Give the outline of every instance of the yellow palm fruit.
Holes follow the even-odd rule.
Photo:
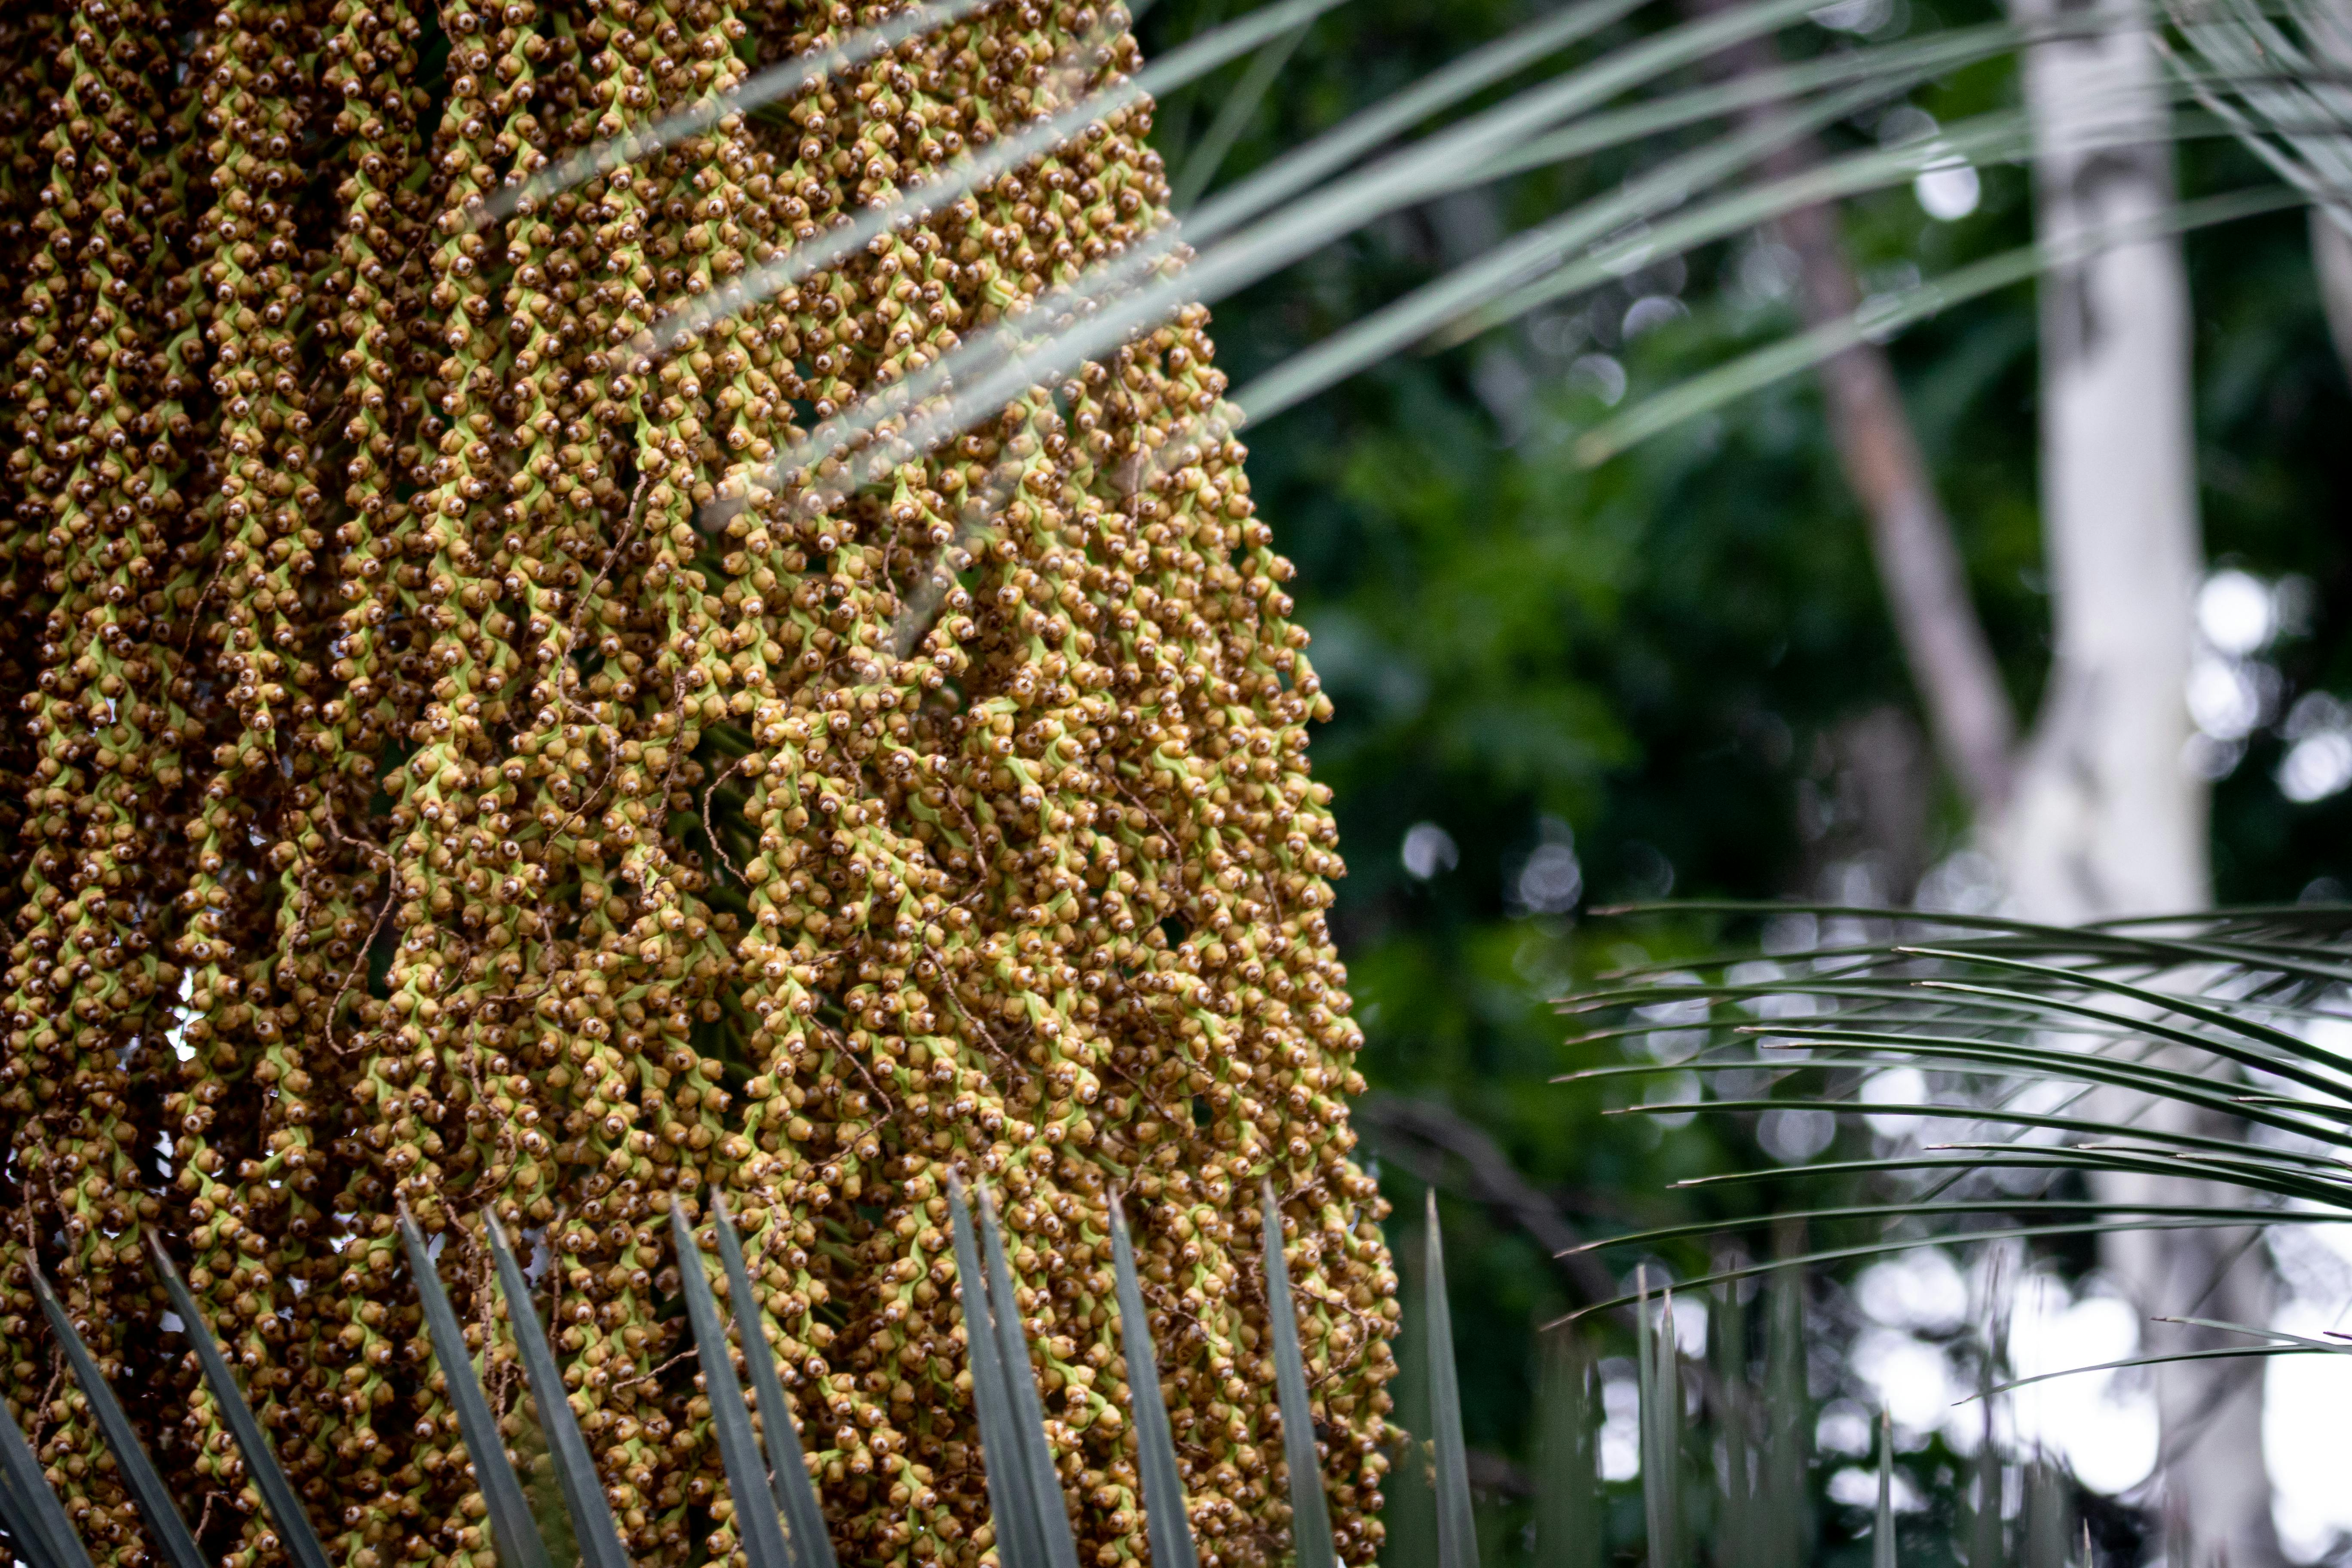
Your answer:
[[[1258,1565],[1287,1550],[1254,1205],[1264,1175],[1282,1194],[1342,1553],[1373,1555],[1396,1284],[1345,1116],[1360,1037],[1322,913],[1341,865],[1305,726],[1328,712],[1220,396],[1206,310],[1191,309],[919,458],[808,489],[767,473],[816,426],[1124,254],[1168,217],[1147,102],[1111,111],[1055,152],[952,200],[922,195],[955,161],[1139,66],[1118,5],[1005,0],[571,188],[492,207],[535,174],[898,13],[800,0],[46,0],[0,17],[0,252],[11,278],[0,676],[21,718],[0,742],[6,918],[0,1384],[99,1555],[130,1564],[152,1556],[85,1409],[56,1392],[26,1266],[48,1269],[217,1552],[256,1565],[280,1552],[137,1253],[143,1232],[163,1236],[332,1546],[359,1568],[488,1563],[486,1527],[394,1232],[403,1205],[431,1232],[518,1450],[533,1448],[477,1220],[494,1210],[530,1247],[580,1419],[635,1557],[666,1564],[733,1548],[722,1472],[678,1317],[666,1205],[729,1194],[837,1542],[858,1561],[976,1566],[992,1551],[947,1245],[947,1174],[994,1184],[1081,1548],[1106,1568],[1146,1551],[1110,1290],[1108,1197],[1126,1192],[1205,1560]],[[656,356],[652,329],[860,213],[906,213],[867,247]]]

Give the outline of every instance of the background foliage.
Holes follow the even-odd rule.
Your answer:
[[[1334,785],[1349,873],[1334,916],[1370,1042],[1362,1063],[1377,1091],[1439,1100],[1484,1130],[1575,1224],[1601,1231],[1678,1215],[1671,1180],[1763,1159],[1746,1123],[1710,1118],[1677,1128],[1604,1118],[1601,1087],[1552,1085],[1554,1074],[1616,1057],[1614,1046],[1572,1048],[1544,999],[1620,963],[1700,946],[1707,932],[1591,917],[1593,904],[1666,895],[1907,900],[1924,871],[1930,898],[1970,892],[1962,815],[1925,755],[1914,699],[1811,380],[1793,380],[1589,471],[1569,451],[1617,393],[1632,399],[1795,326],[1780,256],[1755,238],[1644,274],[1455,351],[1405,355],[1248,433],[1256,494],[1300,572],[1298,601],[1339,717],[1317,740],[1318,775]],[[2189,237],[2197,332],[2199,462],[2209,558],[2271,581],[2301,577],[2307,613],[2260,658],[2263,721],[2213,794],[2216,897],[2222,902],[2289,900],[2352,880],[2352,793],[2296,805],[2275,784],[2284,718],[2301,693],[2352,690],[2352,568],[2335,445],[2350,409],[2318,301],[2300,213]],[[1953,310],[1892,345],[1906,397],[2014,697],[2028,713],[2046,669],[2047,627],[2034,482],[2035,305],[2030,286]],[[1220,308],[1213,330],[1236,384],[1507,232],[1619,182],[1672,150],[1659,142],[1453,199],[1354,237]],[[1309,31],[1219,170],[1225,181],[1544,7],[1502,0],[1351,0]],[[1527,1460],[1536,1437],[1536,1325],[1573,1303],[1574,1291],[1521,1228],[1460,1201],[1445,1210],[1466,1423],[1472,1447]],[[1895,288],[2031,239],[2027,174],[1986,168],[1979,205],[1956,222],[1932,219],[1907,188],[1847,205],[1844,234],[1866,289]],[[1156,137],[1182,191],[1187,162],[1247,63],[1164,105]],[[1860,3],[1825,15],[1881,38],[1992,18],[1993,6]],[[2014,62],[1998,61],[1912,96],[1941,122],[2018,100]],[[2244,184],[2257,173],[2231,142],[2187,143],[2180,180],[2189,197]],[[1229,0],[1162,0],[1140,23],[1150,56],[1237,9]],[[1401,1216],[1416,1214],[1422,1163],[1391,1159],[1385,1175]],[[1783,37],[1784,51],[1851,47],[1850,34],[1820,25]],[[1654,6],[1589,46],[1596,51],[1677,17]],[[1520,1549],[1507,1509],[1481,1534],[1489,1561]],[[1625,342],[1626,311],[1646,295],[1663,323]],[[1906,1461],[1927,1484],[1948,1457],[1933,1451]],[[1407,868],[1407,834],[1424,822],[1421,870]],[[1849,123],[1832,138],[1860,143],[1875,127]]]

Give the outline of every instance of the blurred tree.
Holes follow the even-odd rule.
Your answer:
[[[2179,238],[2161,233],[2068,259],[2039,285],[2042,524],[2052,581],[2054,642],[2049,689],[2005,799],[1984,816],[2011,903],[2026,917],[2061,924],[2202,907],[2210,900],[2207,781],[2185,763],[2193,730],[2187,700],[2196,634],[2194,609],[2204,571],[2191,431],[2190,306]],[[2088,15],[2107,24],[2089,36],[2061,37],[2029,49],[2022,68],[2035,128],[2036,235],[2044,245],[2160,218],[2177,201],[2168,112],[2149,0],[2106,0],[2087,13],[2061,0],[2011,0],[2018,20],[2043,26]],[[2282,1563],[2262,1442],[2263,1379],[2255,1368],[2208,1363],[2168,1366],[2157,1373],[2168,1488],[2201,1547],[2251,1568]],[[2273,1303],[2268,1256],[2238,1232],[2121,1230],[2102,1238],[2101,1258],[2147,1319],[2150,1349],[2188,1349],[2212,1334],[2167,1321],[2200,1313],[2241,1322],[2266,1321]],[[2224,1201],[2214,1183],[2107,1172],[2092,1182],[2103,1201],[2177,1204]],[[2104,1115],[2176,1123],[2190,1113],[2137,1097],[2108,1095]]]

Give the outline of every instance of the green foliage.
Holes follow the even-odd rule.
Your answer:
[[[670,1210],[672,1234],[689,1322],[704,1373],[704,1384],[735,1510],[730,1521],[750,1568],[791,1568],[796,1557],[787,1545],[780,1510],[768,1505],[774,1493],[728,1348],[726,1332],[683,1206],[674,1201]],[[744,1345],[747,1363],[753,1359],[753,1344]],[[585,1473],[594,1475],[592,1460]],[[502,1279],[505,1258],[501,1248]]]
[[[950,1188],[950,1204],[975,1413],[981,1429],[992,1514],[1001,1558],[1011,1568],[1062,1568],[1076,1558],[1067,1519],[1060,1505],[1058,1482],[1041,1427],[1025,1335],[1010,1284],[1003,1273],[993,1220],[983,1192],[980,1219],[989,1255],[983,1267],[971,1217],[959,1183]]]
[[[171,1490],[146,1451],[121,1405],[45,1275],[37,1269],[32,1272],[33,1291],[87,1401],[152,1538],[159,1543],[175,1568],[207,1568],[205,1557],[173,1500]]]
[[[1292,1501],[1292,1532],[1298,1568],[1333,1568],[1328,1507],[1317,1450],[1305,1363],[1299,1342],[1276,1197],[1270,1181],[1262,1187],[1262,1253],[1269,1318],[1274,1336],[1278,1402],[1283,1419],[1283,1441]]]
[[[330,1568],[328,1555],[283,1470],[276,1454],[245,1399],[222,1349],[209,1332],[198,1331],[190,1334],[208,1391],[226,1416],[240,1455],[279,1531],[282,1544],[296,1568]],[[205,1319],[161,1241],[150,1233],[146,1248],[150,1265],[165,1288],[173,1310],[184,1324],[202,1324]]]
[[[803,1471],[791,1483],[802,1452],[783,1406],[772,1350],[752,1331],[756,1316],[739,1310],[746,1374],[775,1424],[763,1456],[702,1258],[705,1243],[717,1252],[740,1310],[751,1295],[732,1220],[715,1201],[708,1236],[698,1240],[682,1201],[673,1199],[669,1215],[683,1297],[733,1498],[736,1538],[751,1568],[803,1568],[833,1557]],[[994,1536],[1005,1568],[1048,1568],[1076,1556],[997,1223],[983,1188],[977,1226],[959,1184],[948,1193],[975,1402],[988,1467]],[[593,1458],[579,1437],[526,1277],[493,1215],[482,1217],[515,1345],[536,1398],[570,1527],[590,1568],[627,1568]],[[533,1545],[546,1554],[432,1258],[405,1214],[402,1229],[434,1348],[504,1555],[526,1561]],[[1139,1276],[1122,1212],[1111,1210],[1118,1298],[1154,1560],[1161,1568],[1189,1568],[1197,1559]],[[1276,1199],[1270,1184],[1264,1192],[1265,1258],[1297,1528],[1296,1560],[1305,1568],[1335,1562]],[[212,1388],[254,1468],[265,1502],[298,1564],[323,1563],[323,1551],[176,1270],[159,1245],[149,1258],[172,1297]],[[110,1388],[44,1278],[35,1274],[35,1291],[134,1494],[179,1568],[204,1568],[204,1561]],[[0,1411],[0,1524],[30,1568],[70,1568],[85,1560],[69,1522],[14,1419]],[[1470,1502],[1456,1420],[1444,1489],[1447,1506],[1466,1520]],[[1475,1562],[1456,1545],[1449,1563]]]
[[[35,1568],[84,1568],[89,1561],[60,1500],[50,1489],[37,1459],[13,1415],[0,1409],[0,1525],[4,1525],[18,1556]]]
[[[1641,1471],[1646,1519],[1647,1561],[1651,1568],[1685,1568],[1683,1505],[1681,1482],[1684,1461],[1684,1397],[1680,1374],[1681,1360],[1674,1322],[1671,1291],[1666,1294],[1659,1315],[1653,1317],[1647,1273],[1643,1270],[1638,1295],[1638,1347]]]
[[[1535,1483],[1535,1560],[1540,1568],[1600,1568],[1606,1557],[1605,1501],[1601,1489],[1597,1441],[1600,1412],[1595,1367],[1583,1339],[1557,1331],[1545,1337]]]
[[[1804,1562],[1810,1508],[1801,1484],[1809,1431],[1798,1272],[1772,1273],[1762,1379],[1752,1378],[1742,1298],[1736,1290],[1717,1295],[1709,1365],[1687,1362],[1677,1345],[1671,1298],[1654,1315],[1645,1296],[1634,1319],[1641,1373],[1644,1561],[1654,1568],[1691,1562],[1695,1544],[1718,1568],[1793,1568]],[[1027,1363],[1030,1350],[1000,1261],[1003,1243],[984,1191],[976,1222],[959,1186],[948,1194],[978,1414],[992,1486],[992,1529],[1007,1568],[1049,1568],[1071,1537]],[[738,1302],[750,1299],[732,1222],[716,1204],[701,1236],[675,1202],[670,1215],[683,1297],[733,1496],[756,1500],[731,1520],[751,1568],[793,1568],[830,1554],[822,1521],[803,1531],[785,1466],[801,1458],[789,1419],[777,1427],[764,1456],[742,1393],[746,1378],[772,1414],[783,1410],[773,1352],[756,1336],[745,1341],[740,1375],[701,1255],[715,1249]],[[1435,1334],[1424,1342],[1404,1389],[1432,1436],[1413,1443],[1404,1470],[1433,1487],[1425,1534],[1392,1529],[1385,1561],[1456,1568],[1477,1562],[1477,1518],[1496,1517],[1472,1492],[1462,1426],[1443,1252],[1432,1196],[1423,1234],[1418,1315]],[[1549,1338],[1536,1560],[1549,1568],[1594,1568],[1610,1558],[1611,1534],[1598,1477],[1593,1366],[1578,1334]],[[579,1561],[628,1564],[613,1528],[593,1463],[551,1384],[552,1354],[523,1270],[493,1219],[484,1215],[485,1239],[506,1302],[509,1331],[540,1407],[567,1539],[588,1543]],[[1112,1247],[1139,1461],[1155,1563],[1185,1568],[1198,1560],[1125,1215],[1112,1208]],[[412,1226],[405,1236],[428,1328],[502,1551],[539,1542],[504,1443],[431,1259]],[[1277,1205],[1265,1194],[1265,1279],[1291,1473],[1299,1568],[1334,1562]],[[71,1527],[14,1422],[0,1416],[0,1524],[30,1568],[70,1568],[83,1561]],[[178,1518],[96,1363],[59,1309],[50,1324],[101,1421],[135,1494]],[[264,1504],[297,1562],[311,1562],[318,1538],[262,1445],[249,1449]],[[193,1315],[185,1331],[235,1432],[256,1426],[220,1348]],[[2066,1536],[2070,1503],[2053,1478],[2040,1475],[2023,1530],[2030,1561]],[[1872,1568],[1895,1564],[1892,1440],[1882,1431]],[[1980,1527],[1972,1568],[2000,1561],[2001,1525],[1997,1513]],[[188,1293],[159,1248],[150,1259],[175,1301]],[[1686,1391],[1705,1390],[1697,1420],[1685,1415]],[[1996,1463],[1985,1495],[1998,1498],[2002,1477]]]
[[[1132,1247],[1121,1205],[1115,1199],[1110,1213],[1122,1347],[1127,1362],[1152,1561],[1163,1568],[1196,1568],[1197,1553],[1192,1541],[1177,1458],[1160,1382],[1160,1374]],[[1311,1535],[1301,1539],[1299,1553],[1303,1561],[1316,1542]],[[1288,1447],[1288,1416],[1286,1413],[1286,1443]]]
[[[1429,1363],[1432,1440],[1437,1505],[1437,1568],[1472,1568],[1478,1560],[1478,1542],[1472,1515],[1457,1377],[1453,1354],[1441,1230],[1437,1223],[1435,1195],[1430,1194],[1423,1237],[1425,1249],[1423,1294],[1430,1344]]]
[[[775,1357],[767,1345],[764,1328],[738,1232],[719,1194],[713,1193],[711,1226],[730,1287],[730,1303],[751,1386],[761,1415],[761,1430],[769,1461],[775,1499],[786,1523],[793,1568],[835,1568],[836,1557],[807,1468],[803,1449],[784,1395]]]
[[[1544,1001],[1618,964],[1698,954],[1710,938],[1701,916],[1602,926],[1581,916],[1591,904],[1664,895],[1819,896],[1865,851],[1842,737],[1862,714],[1917,711],[1811,381],[1782,380],[1588,470],[1576,463],[1575,439],[1639,402],[1793,331],[1790,303],[1757,288],[1770,252],[1746,238],[1595,290],[1552,313],[1442,353],[1407,353],[1248,432],[1255,497],[1301,570],[1297,594],[1339,716],[1317,742],[1318,775],[1334,785],[1350,869],[1335,916],[1370,1044],[1362,1066],[1378,1089],[1441,1100],[1492,1134],[1517,1170],[1586,1233],[1738,1217],[1733,1189],[1670,1185],[1759,1163],[1755,1117],[1617,1119],[1631,1085],[1552,1086],[1560,1071],[1648,1059],[1632,1035],[1567,1047]],[[2214,561],[2318,584],[2310,627],[2267,655],[2294,693],[2352,688],[2352,584],[2329,452],[2347,415],[2345,379],[2327,345],[2299,215],[2277,214],[2190,236],[2202,503]],[[2035,299],[2023,281],[1921,322],[1888,346],[2014,700],[2029,714],[2045,675],[2048,616],[2034,474]],[[1381,223],[1217,307],[1222,361],[1239,385],[1512,234],[1602,194],[1721,131],[1720,121],[1530,173]],[[1476,1206],[1458,1167],[1424,1148],[1375,1141],[1399,1214],[1415,1213],[1427,1178],[1444,1189],[1465,1439],[1471,1447],[1532,1464],[1545,1421],[1536,1325],[1585,1300],[1508,1216]],[[1233,184],[1426,71],[1547,12],[1505,0],[1444,7],[1356,0],[1310,28],[1223,166]],[[2272,782],[2284,743],[2264,731],[2214,795],[2216,878],[2225,899],[2289,900],[2322,875],[2351,881],[2352,795],[2296,806]],[[1864,289],[1881,294],[2014,252],[2032,239],[2025,172],[1991,163],[1975,212],[1937,223],[1900,187],[1843,204],[1844,235]],[[1945,126],[2019,102],[2013,60],[1973,64],[1909,95]],[[1545,844],[1573,846],[1586,895],[1577,910],[1538,913],[1514,900],[1520,868]],[[1165,100],[1157,143],[1179,169],[1246,64]],[[2221,139],[2180,149],[2182,194],[2192,200],[2247,187],[2264,173],[2239,146]],[[1223,14],[1203,0],[1162,0],[1146,23],[1147,50],[1166,49]],[[1428,1492],[1411,1464],[1389,1486],[1391,1542],[1424,1540]],[[1424,879],[1400,863],[1407,830],[1427,821],[1451,837],[1454,864]],[[1801,1555],[1858,1550],[1869,1512],[1822,1508]],[[1934,795],[1911,872],[1957,847],[1965,826],[1956,801]],[[1682,19],[1660,6],[1636,11],[1565,58],[1589,59]],[[1679,298],[1688,314],[1625,342],[1625,310],[1643,293]],[[1992,5],[1909,6],[1911,36],[1998,19]],[[1850,47],[1828,30],[1800,25],[1779,40],[1791,59]],[[1426,1431],[1411,1391],[1423,1354],[1407,1330],[1400,1418]],[[1838,1177],[1788,1177],[1791,1205],[1836,1202]],[[1629,380],[1612,406],[1580,360],[1612,358]],[[1832,153],[1874,143],[1866,116],[1825,133]],[[1638,1538],[1618,1487],[1613,1542]],[[1811,1493],[1822,1470],[1800,1460],[1788,1486]],[[1503,1528],[1488,1556],[1516,1559],[1520,1532]],[[1408,1275],[1418,1246],[1401,1227],[1391,1237]],[[1600,1350],[1628,1354],[1630,1338],[1608,1328]],[[1850,1131],[1823,1157],[1861,1152]]]
[[[499,1560],[520,1568],[551,1568],[551,1558],[474,1368],[463,1331],[437,1273],[436,1264],[412,1216],[403,1213],[399,1225],[412,1275],[423,1307],[425,1328],[447,1396],[459,1419],[461,1439],[473,1464]],[[202,1319],[187,1321],[184,1331],[194,1334],[206,1331]],[[536,1328],[535,1312],[511,1320],[518,1329],[525,1322]]]

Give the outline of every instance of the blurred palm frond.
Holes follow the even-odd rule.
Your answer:
[[[1861,1184],[1873,1200],[1654,1229],[1591,1244],[1595,1248],[1676,1247],[1745,1224],[1801,1223],[1841,1242],[1812,1248],[1806,1260],[1844,1259],[1936,1243],[2061,1237],[2142,1229],[2250,1227],[2328,1223],[2352,1215],[2352,1061],[2340,1047],[2352,1035],[2352,915],[2340,909],[2261,910],[2059,929],[1989,918],[1944,925],[1906,911],[1811,910],[1855,934],[1800,956],[1695,965],[1567,999],[1564,1007],[1610,1025],[1583,1037],[1641,1057],[1672,1032],[1672,1059],[1637,1060],[1578,1076],[1688,1074],[1698,1094],[1624,1108],[1628,1115],[1708,1111],[1755,1121],[1781,1114],[1914,1120],[1936,1131],[1879,1136],[1867,1152],[1823,1161],[1790,1155],[1767,1169],[1690,1184]],[[2103,1176],[2197,1178],[2213,1197],[2094,1197],[2079,1183]],[[2269,1334],[2264,1344],[2195,1354],[2271,1354],[2341,1349]],[[1745,1267],[1714,1271],[1715,1280],[1760,1272]],[[1763,906],[1713,906],[1753,915]]]

